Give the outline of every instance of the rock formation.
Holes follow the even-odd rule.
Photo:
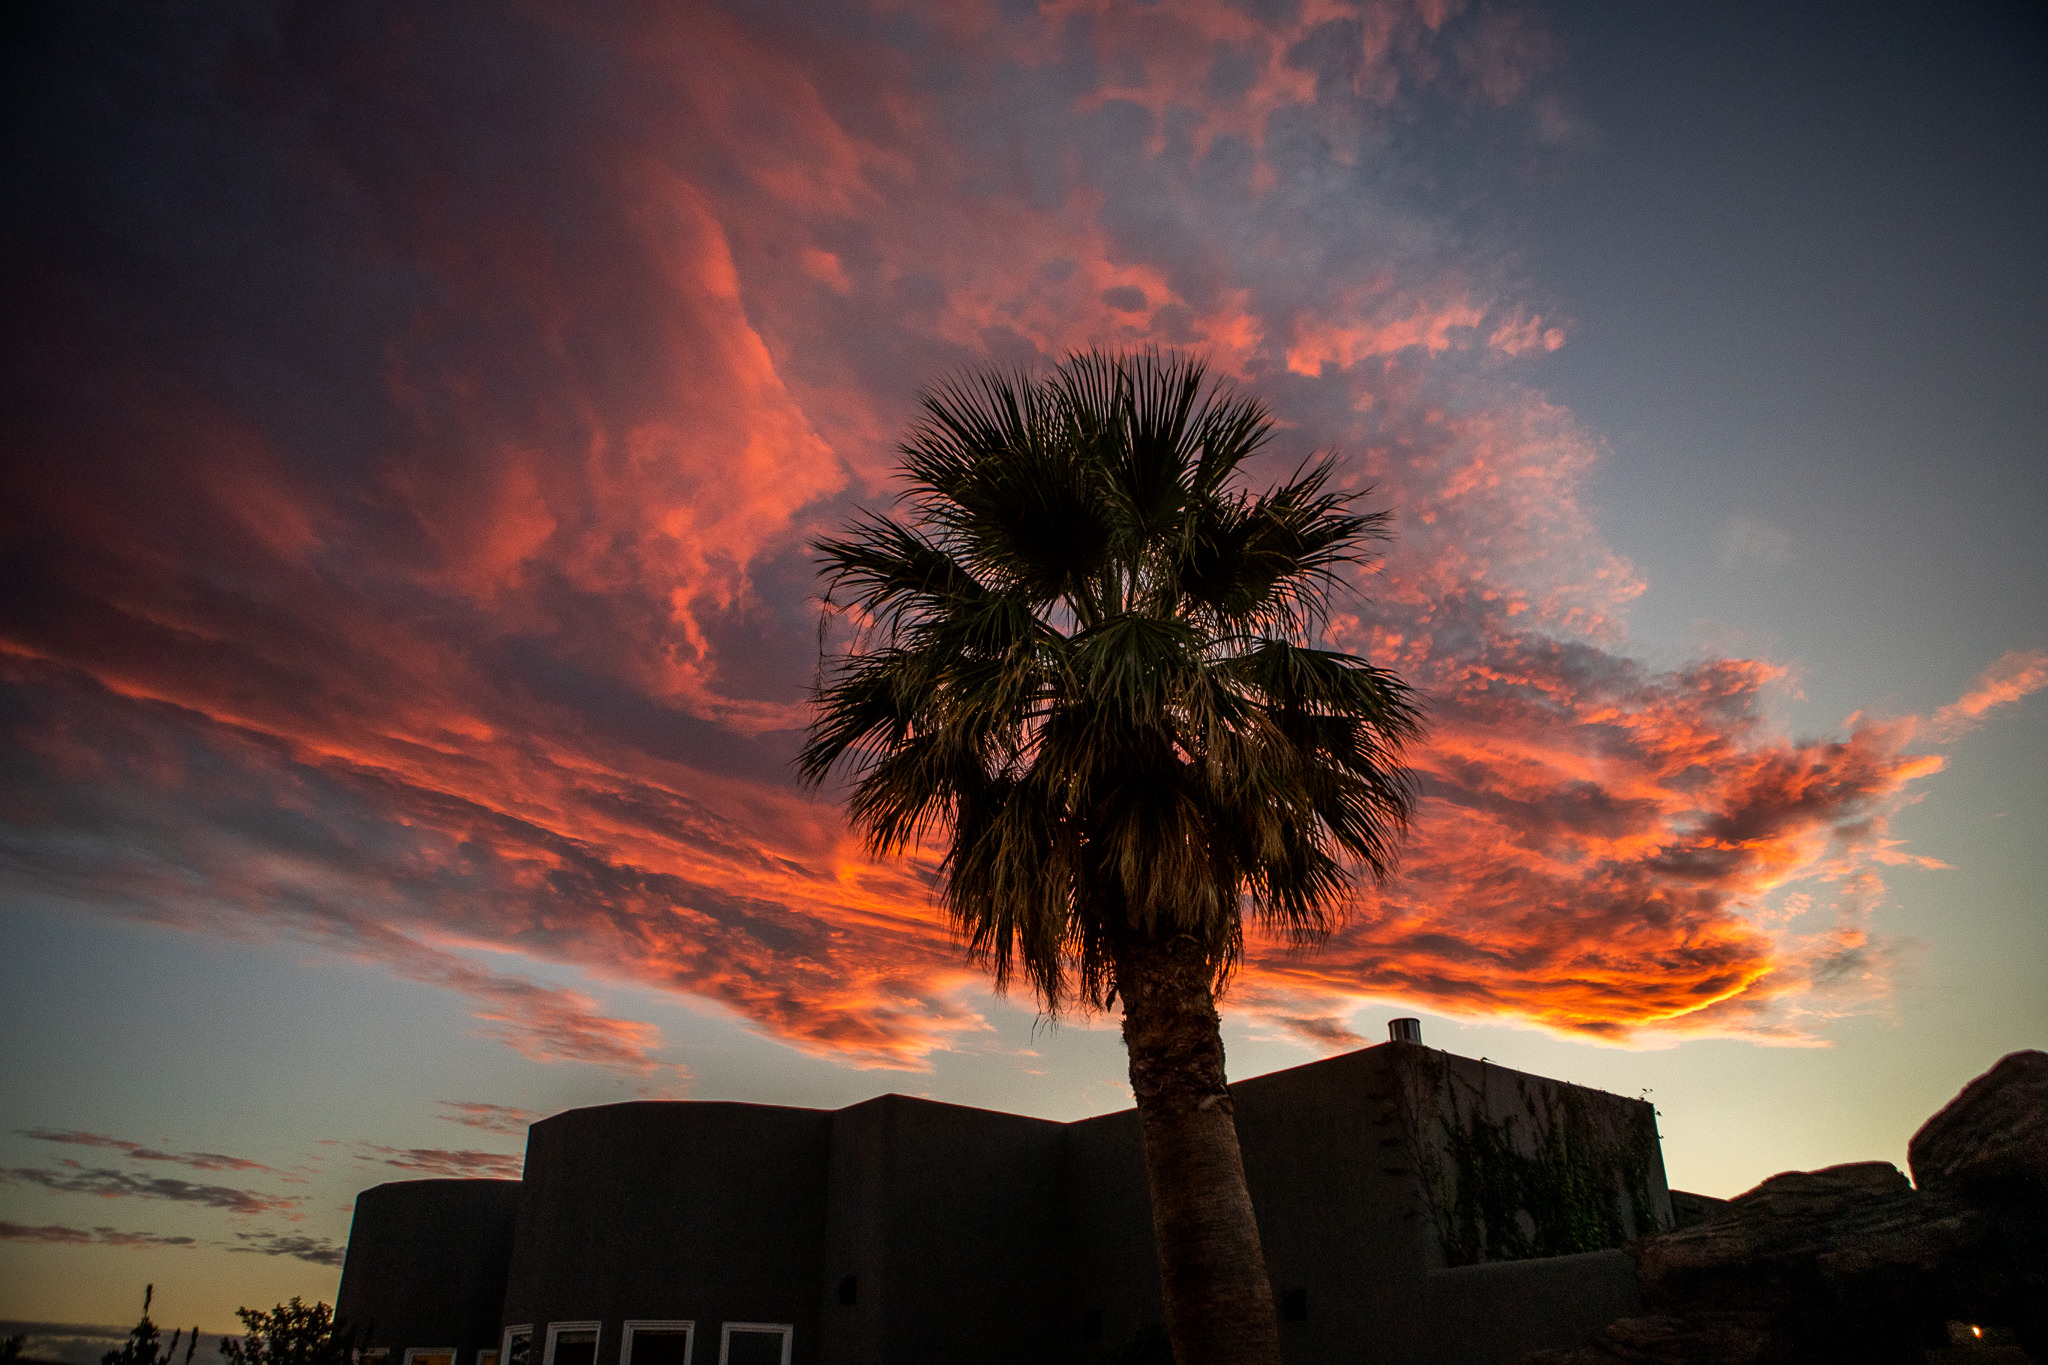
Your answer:
[[[1926,1123],[1908,1145],[1915,1184],[1887,1162],[1867,1162],[1773,1176],[1692,1226],[1632,1243],[1646,1315],[1614,1322],[1579,1351],[1534,1356],[1529,1365],[1788,1365],[1794,1362],[1909,1362],[2027,1358],[2048,1361],[2048,1053],[2033,1051],[2009,1054]],[[1976,1325],[2017,1347],[1951,1347],[1950,1323]]]

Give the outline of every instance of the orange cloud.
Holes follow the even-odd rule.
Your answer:
[[[1978,727],[1987,713],[1998,707],[2013,703],[2048,685],[2048,650],[2013,650],[2002,656],[1979,675],[1970,689],[1955,701],[1937,710],[1930,719],[1930,729],[1937,737],[1954,738]]]
[[[819,643],[808,539],[885,497],[917,384],[971,364],[1039,365],[1086,344],[1194,346],[1270,398],[1286,420],[1275,462],[1334,445],[1401,520],[1393,554],[1332,617],[1331,638],[1414,677],[1434,707],[1424,806],[1402,880],[1312,958],[1261,951],[1242,978],[1243,1005],[1295,1036],[1341,1043],[1349,1004],[1383,993],[1610,1038],[1646,1028],[1794,1038],[1883,991],[1888,948],[1866,921],[1901,850],[1885,819],[1939,763],[1900,721],[1799,741],[1772,730],[1774,666],[1734,658],[1657,671],[1629,656],[1625,617],[1643,582],[1602,539],[1579,493],[1601,451],[1566,410],[1503,379],[1500,357],[1561,345],[1562,333],[1400,194],[1402,129],[1434,98],[1540,113],[1552,51],[1535,31],[1456,4],[1310,4],[1267,23],[1227,3],[1133,7],[1090,0],[1026,13],[950,4],[817,26],[759,8],[531,6],[470,22],[368,10],[294,15],[275,42],[233,45],[232,118],[194,111],[189,134],[231,188],[150,226],[158,274],[102,269],[69,239],[40,241],[8,355],[21,379],[0,515],[12,591],[0,605],[0,831],[10,888],[35,899],[221,933],[303,941],[464,997],[483,1032],[534,1059],[596,1065],[674,1091],[689,1075],[658,1028],[525,972],[480,965],[513,957],[688,997],[800,1049],[857,1065],[914,1069],[981,1029],[980,984],[932,906],[933,857],[869,863],[834,803],[796,790],[789,766]],[[1929,726],[1945,735],[2043,682],[2040,655],[2011,655]],[[96,184],[79,183],[48,220],[100,223]],[[267,204],[299,205],[287,222],[221,218]],[[221,243],[256,241],[222,289]],[[141,153],[86,144],[76,166]],[[520,70],[518,90],[477,84],[488,70]]]

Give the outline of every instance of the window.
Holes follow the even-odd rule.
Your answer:
[[[723,1324],[719,1365],[790,1365],[793,1333],[791,1324],[731,1323]]]
[[[689,1321],[630,1320],[624,1323],[620,1365],[690,1365],[694,1323]]]
[[[387,1365],[389,1354],[388,1348],[366,1348],[359,1353],[358,1357],[359,1365]]]
[[[594,1321],[556,1322],[549,1325],[543,1365],[595,1365],[601,1323]]]
[[[403,1359],[405,1365],[455,1365],[456,1348],[431,1348],[414,1347],[406,1349]]]
[[[531,1348],[533,1329],[531,1325],[509,1326],[505,1331],[501,1359],[502,1365],[531,1365]]]
[[[499,1365],[500,1353],[498,1349],[481,1349],[477,1354],[475,1365]]]

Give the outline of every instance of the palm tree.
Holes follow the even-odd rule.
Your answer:
[[[1400,680],[1352,655],[1317,648],[1328,594],[1384,532],[1385,512],[1358,513],[1323,456],[1261,494],[1242,487],[1241,468],[1274,427],[1267,408],[1209,383],[1201,362],[1170,354],[1110,355],[1076,354],[1046,378],[980,372],[929,390],[902,453],[908,484],[897,515],[862,514],[844,536],[819,543],[831,603],[852,611],[862,631],[823,674],[800,772],[814,784],[843,769],[854,778],[849,813],[877,856],[942,840],[943,902],[972,953],[1004,988],[1020,966],[1046,1012],[1120,1004],[1152,1200],[1170,1337],[1180,1365],[1278,1365],[1275,1312],[1237,1142],[1215,1001],[1243,954],[1245,913],[1302,945],[1327,935],[1358,869],[1383,880],[1414,803],[1401,749],[1420,732],[1418,699]]]

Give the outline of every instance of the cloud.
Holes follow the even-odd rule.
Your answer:
[[[511,1136],[524,1136],[528,1127],[542,1115],[535,1111],[483,1102],[442,1100],[435,1103],[443,1112],[438,1116],[446,1120],[488,1132]]]
[[[1728,568],[1757,567],[1783,567],[1795,559],[1792,536],[1754,516],[1736,516],[1723,523],[1717,536],[1717,555],[1722,566]]]
[[[80,1131],[28,1128],[14,1131],[38,1141],[112,1149],[120,1151],[134,1160],[175,1163],[206,1171],[271,1171],[270,1167],[248,1160],[215,1153],[167,1153],[121,1139]]]
[[[227,1246],[228,1251],[271,1256],[285,1256],[323,1267],[340,1268],[345,1258],[345,1246],[315,1237],[267,1232],[255,1233],[236,1233],[239,1244]]]
[[[32,1226],[0,1221],[0,1240],[49,1244],[104,1245],[122,1247],[189,1247],[198,1245],[197,1239],[185,1236],[165,1236],[149,1233],[123,1231],[107,1227],[79,1228],[58,1224]]]
[[[207,932],[306,943],[464,998],[483,1033],[536,1060],[598,1066],[677,1092],[689,1081],[657,1028],[541,978],[556,966],[704,1003],[796,1048],[851,1064],[912,1070],[985,1028],[979,982],[933,907],[934,856],[870,863],[833,800],[797,789],[790,768],[819,646],[810,539],[890,495],[894,448],[922,382],[974,363],[1044,365],[1074,346],[1164,344],[1202,349],[1285,417],[1270,468],[1330,446],[1398,517],[1400,541],[1331,622],[1335,640],[1408,673],[1432,698],[1424,806],[1400,881],[1313,958],[1261,952],[1242,985],[1297,1034],[1342,1041],[1334,1018],[1375,992],[1615,1039],[1645,1028],[1806,1040],[1834,1014],[1883,998],[1890,949],[1867,924],[1887,869],[1912,860],[1885,821],[1941,760],[1914,749],[2039,682],[2016,662],[1926,726],[1869,719],[1808,739],[1773,729],[1775,666],[1733,657],[1656,670],[1630,654],[1626,615],[1643,582],[1602,539],[1581,496],[1601,442],[1524,381],[1526,360],[1564,343],[1558,311],[1417,194],[1431,130],[1480,127],[1538,157],[1570,121],[1535,10],[1438,4],[1144,6],[1067,0],[1044,8],[530,5],[473,11],[301,6],[53,27],[23,96],[47,132],[16,188],[49,211],[6,224],[15,257],[34,262],[0,353],[13,379],[1,475],[0,876],[14,896]],[[140,1176],[42,1171],[94,1194],[144,1193]]]
[[[1286,1033],[1318,1050],[1327,1052],[1348,1051],[1365,1045],[1367,1040],[1338,1018],[1326,1016],[1306,1016],[1261,1012],[1266,1022],[1276,1025]]]
[[[362,1150],[383,1164],[427,1176],[454,1178],[487,1178],[517,1180],[524,1164],[522,1156],[472,1150],[453,1150],[422,1148],[402,1149],[366,1144]]]
[[[2048,685],[2048,650],[2014,650],[2005,654],[1979,674],[1972,687],[1954,702],[1939,709],[1930,719],[1930,732],[1941,738],[1955,738],[1977,728],[1990,711],[2017,701]]]
[[[231,1187],[197,1184],[170,1177],[144,1177],[105,1168],[87,1168],[68,1162],[61,1168],[0,1168],[0,1182],[31,1184],[57,1192],[86,1194],[106,1198],[136,1197],[194,1204],[240,1214],[275,1212],[295,1215],[301,1201]]]

